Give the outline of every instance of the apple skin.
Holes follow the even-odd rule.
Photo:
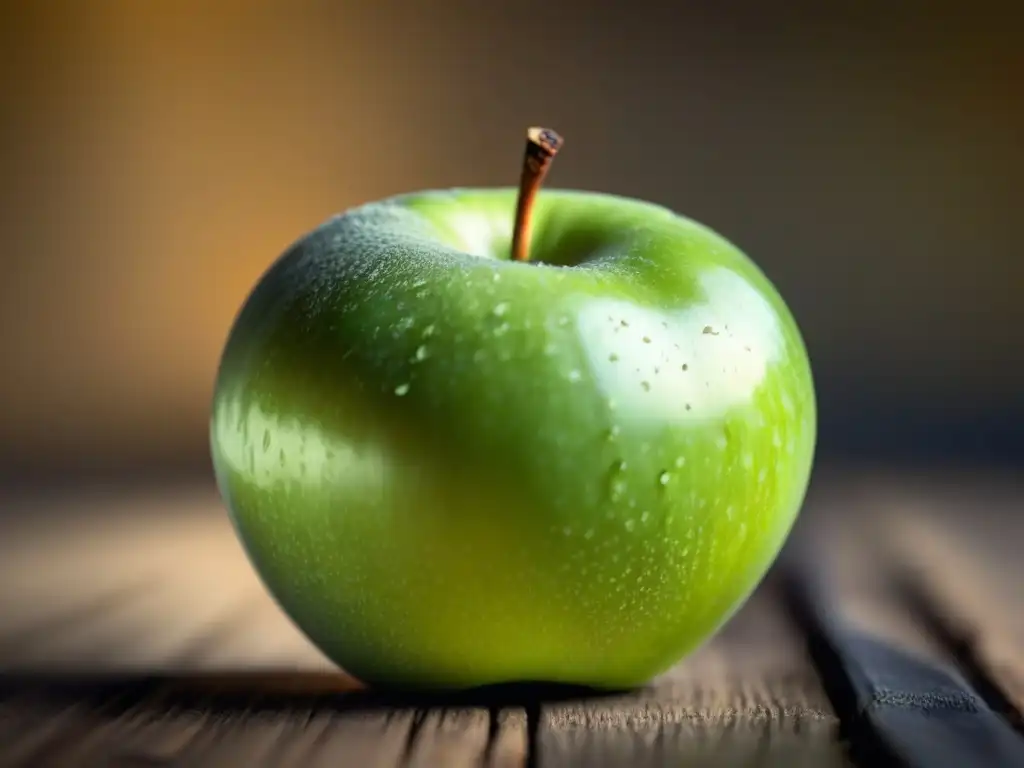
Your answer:
[[[659,205],[603,194],[560,190],[541,191],[535,210],[530,263],[508,261],[516,193],[511,188],[419,192],[365,205],[330,219],[297,242],[265,272],[234,322],[219,369],[210,427],[216,477],[242,544],[271,594],[302,631],[337,665],[370,685],[453,688],[519,681],[542,681],[614,689],[642,685],[709,638],[744,602],[778,555],[803,501],[813,462],[817,415],[811,369],[799,328],[778,293],[751,260],[716,233]]]

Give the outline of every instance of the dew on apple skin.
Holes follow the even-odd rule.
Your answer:
[[[641,524],[646,524],[650,517],[650,513],[646,510],[641,513],[640,520]]]
[[[685,465],[686,461],[684,456],[678,456],[674,462],[676,468],[681,468]]]
[[[621,479],[616,479],[612,481],[610,489],[610,500],[614,502],[620,500],[626,489],[626,483]]]
[[[581,372],[577,369],[573,369],[567,373],[567,377],[569,381],[574,383],[580,381],[582,377]]]
[[[624,522],[624,526],[627,531],[632,532],[635,530],[636,522],[632,519],[628,519]]]
[[[493,315],[500,317],[505,315],[509,308],[509,302],[499,302],[493,309]]]
[[[681,370],[685,372],[688,371],[689,367],[687,363],[683,363],[681,366]]]
[[[618,460],[611,465],[609,472],[609,492],[610,500],[614,502],[619,501],[627,489],[627,485],[623,475],[627,468],[627,463],[623,460]]]
[[[269,429],[265,429],[262,440],[262,448],[264,452],[268,451],[270,447],[271,443],[271,434]]]
[[[394,391],[395,395],[401,397],[406,395],[410,391],[411,385],[408,383],[404,383],[397,386]]]
[[[662,471],[658,477],[658,481],[661,486],[666,486],[669,484],[671,477],[669,471]]]
[[[619,355],[615,353],[611,353],[608,358],[610,362],[617,362],[619,359]]]
[[[645,380],[641,382],[641,386],[645,392],[650,392],[651,388],[651,386],[649,382]]]
[[[649,344],[651,343],[651,338],[648,336],[643,336],[642,339],[644,343]]]
[[[431,337],[435,333],[436,327],[434,324],[429,324],[423,328],[422,334],[424,338]]]

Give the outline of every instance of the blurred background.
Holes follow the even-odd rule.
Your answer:
[[[791,304],[809,344],[820,390],[822,461],[1019,462],[1024,456],[1024,266],[1020,246],[1024,185],[1023,12],[983,1],[817,3],[643,2],[388,2],[380,0],[294,2],[94,1],[5,4],[0,45],[3,104],[3,278],[0,282],[0,467],[13,479],[119,473],[208,471],[207,417],[218,354],[235,312],[262,270],[295,238],[334,212],[376,198],[419,188],[516,183],[526,125],[549,124],[568,138],[548,184],[620,193],[662,202],[725,233],[758,261]]]

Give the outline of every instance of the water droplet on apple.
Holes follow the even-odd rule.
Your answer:
[[[767,468],[761,468],[758,473],[758,482],[764,482],[767,477]]]
[[[607,432],[607,441],[614,441],[619,435],[621,430],[618,425],[612,425]]]
[[[680,456],[675,459],[674,463],[676,468],[681,468],[686,464],[686,460],[684,456]]]
[[[568,325],[571,319],[567,315],[563,315],[558,318],[557,325],[563,327]]]
[[[501,280],[501,276],[499,272],[496,271],[492,273],[492,281],[494,282],[498,282]]]
[[[429,357],[429,352],[426,345],[420,345],[417,349],[415,353],[415,362],[421,362]]]
[[[400,397],[405,396],[409,392],[410,388],[410,383],[404,383],[397,386],[394,391],[395,395]]]
[[[435,332],[436,328],[434,324],[429,324],[424,328],[422,333],[423,337],[428,337],[432,336]]]
[[[622,476],[627,468],[627,463],[623,460],[618,460],[613,462],[609,470],[610,486],[610,497],[612,501],[618,501],[626,491],[627,487],[625,480]]]
[[[584,539],[590,540],[595,534],[595,532],[593,528],[588,528],[584,534]]]
[[[629,519],[624,522],[624,526],[626,530],[630,532],[634,531],[636,523],[634,519]]]
[[[669,471],[663,471],[658,475],[658,480],[659,484],[663,486],[667,486],[671,478]]]
[[[649,392],[651,390],[651,386],[649,382],[645,380],[641,382],[641,386],[645,392]]]
[[[650,515],[650,513],[646,510],[641,513],[640,519],[641,523],[645,524],[649,519]]]
[[[565,526],[562,530],[563,535],[568,537],[572,535],[572,528],[569,526]]]
[[[608,358],[610,362],[617,362],[619,359],[619,355],[615,353],[611,353]]]
[[[269,450],[271,443],[271,434],[269,429],[265,429],[262,440],[262,447],[264,451]]]
[[[581,372],[577,369],[572,369],[567,375],[568,380],[575,383],[581,380],[582,376]]]
[[[642,338],[643,342],[648,344],[651,343],[651,338],[648,336],[643,336]]]
[[[685,372],[686,371],[688,371],[689,367],[687,363],[683,363],[681,366],[681,370]]]
[[[493,314],[500,317],[504,315],[508,311],[509,307],[508,302],[499,302],[493,309]]]
[[[619,501],[626,489],[626,484],[624,480],[620,479],[614,479],[611,484],[610,495],[610,499],[613,501]]]
[[[726,508],[725,513],[726,519],[732,521],[734,514],[734,507],[730,505]]]

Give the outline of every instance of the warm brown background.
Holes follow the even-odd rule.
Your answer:
[[[337,209],[412,188],[513,183],[526,124],[548,122],[569,138],[550,183],[657,199],[705,221],[746,247],[781,288],[805,329],[821,387],[823,453],[924,454],[1020,457],[1024,419],[1024,260],[1021,248],[1024,194],[1024,14],[981,2],[741,3],[689,2],[300,2],[94,1],[4,4],[0,58],[3,86],[3,278],[0,282],[0,456],[7,470],[205,464],[207,408],[219,350],[233,315],[254,280],[287,243]]]

